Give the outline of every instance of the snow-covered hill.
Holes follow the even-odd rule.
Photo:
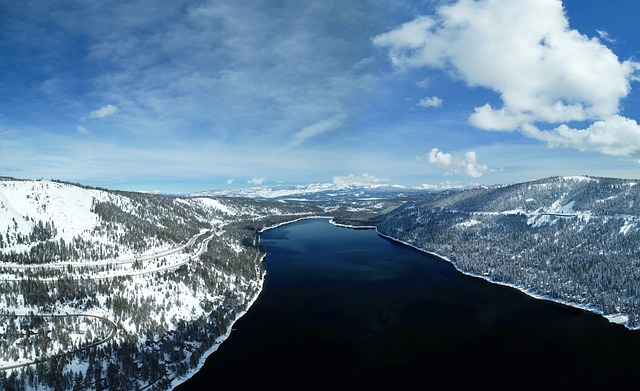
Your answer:
[[[640,182],[635,180],[589,177],[553,177],[530,182],[501,186],[478,188],[425,196],[419,201],[408,202],[387,214],[378,217],[375,223],[381,233],[448,258],[462,271],[498,282],[516,286],[532,294],[590,309],[623,323],[632,328],[640,327],[640,203]]]
[[[201,229],[209,229],[222,222],[225,216],[234,216],[236,212],[233,207],[225,205],[218,200],[208,197],[183,198],[114,191],[83,187],[75,184],[42,180],[19,180],[6,178],[0,181],[0,254],[19,253],[29,253],[35,246],[56,243],[81,242],[104,250],[101,255],[90,259],[79,257],[72,259],[77,262],[105,259],[130,258],[143,252],[156,252],[166,250],[182,244]],[[146,244],[134,243],[134,236],[140,236]],[[145,234],[137,231],[152,228],[154,232]]]
[[[32,385],[32,389],[138,389],[143,388],[166,389],[198,368],[207,352],[216,348],[233,323],[248,307],[260,291],[264,277],[256,234],[260,227],[317,213],[322,209],[294,202],[260,202],[248,199],[218,199],[206,196],[182,197],[105,190],[54,181],[0,178],[0,331],[0,376],[9,376],[11,384]],[[45,365],[31,365],[44,359]],[[65,361],[55,359],[65,354]],[[0,385],[8,384],[0,377]]]
[[[50,235],[49,241],[62,239],[69,241],[78,236],[85,238],[93,237],[92,232],[101,222],[99,216],[91,210],[95,202],[111,202],[125,210],[133,210],[130,199],[115,194],[93,189],[86,189],[68,184],[48,181],[14,180],[1,180],[0,185],[0,232],[4,233],[5,252],[9,250],[15,251],[28,250],[33,241],[28,237],[40,223],[57,227],[55,235]],[[18,243],[18,237],[25,237],[25,239]]]

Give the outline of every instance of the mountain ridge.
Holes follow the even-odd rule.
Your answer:
[[[640,323],[640,251],[636,246],[640,239],[640,188],[637,180],[599,177],[550,177],[537,180],[496,187],[467,189],[454,192],[428,195],[419,200],[412,200],[385,214],[376,217],[373,221],[380,233],[427,251],[443,255],[464,272],[485,278],[491,281],[516,286],[531,294],[592,310],[616,320],[631,328],[638,328]]]
[[[347,184],[325,183],[316,183],[318,184],[298,185],[288,185],[262,186],[231,190],[213,190],[191,193],[187,196],[243,197],[244,198],[267,199],[291,199],[313,201],[364,199],[403,197],[415,196],[426,193],[426,190],[409,188],[401,185],[379,184]]]
[[[294,203],[173,196],[99,189],[61,181],[25,180],[4,177],[0,182],[0,336],[0,387],[32,384],[34,389],[91,389],[106,388],[126,390],[143,388],[168,389],[199,367],[202,358],[219,344],[237,318],[245,311],[261,290],[264,274],[261,264],[262,255],[257,238],[257,228],[308,215],[322,213],[321,209]]]

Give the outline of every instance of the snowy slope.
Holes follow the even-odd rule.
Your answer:
[[[0,178],[0,280],[3,290],[0,300],[0,313],[4,316],[0,330],[0,373],[18,374],[22,382],[35,384],[32,389],[53,390],[62,388],[49,379],[73,379],[79,371],[84,379],[80,389],[97,389],[96,382],[103,382],[108,363],[131,370],[130,362],[137,363],[126,380],[135,389],[154,385],[155,389],[168,389],[168,380],[184,378],[186,369],[195,370],[204,353],[220,343],[220,338],[229,333],[232,324],[256,297],[261,288],[264,276],[260,263],[262,256],[255,244],[255,231],[246,228],[247,222],[268,215],[267,208],[252,200],[227,202],[203,196],[190,198],[104,190],[53,181]],[[40,373],[28,381],[22,369],[59,354],[64,351],[73,364],[57,367],[55,376],[47,378]],[[109,342],[113,349],[97,351],[96,365],[103,366],[98,372],[92,370],[83,351]],[[291,214],[298,209],[290,210],[278,201],[277,205],[283,214]],[[173,346],[188,346],[176,354]],[[118,361],[126,355],[130,361]]]
[[[36,220],[65,222],[65,236],[69,239],[96,226],[98,222],[98,216],[89,211],[95,198],[103,201],[112,198],[109,194],[95,190],[86,190],[70,185],[47,181],[5,181],[0,181],[0,228],[4,231],[12,231],[15,222],[17,226],[16,231],[26,235],[31,231]]]
[[[620,321],[630,328],[640,328],[640,206],[640,188],[637,180],[591,177],[552,177],[529,182],[500,186],[470,189],[442,194],[433,194],[408,203],[376,219],[376,225],[380,233],[448,258],[462,271],[498,282],[516,286],[532,294],[586,308]]]
[[[91,237],[91,231],[101,223],[99,216],[91,211],[93,204],[98,201],[103,202],[109,201],[119,206],[124,210],[132,210],[130,199],[101,190],[87,189],[69,184],[42,180],[0,180],[0,232],[10,239],[18,234],[28,235],[39,221],[53,223],[57,229],[57,234],[52,240],[62,239],[69,241],[78,236],[85,238]],[[12,246],[12,250],[17,251],[28,249],[28,244]]]
[[[0,182],[0,254],[29,252],[32,247],[43,243],[43,239],[32,238],[32,234],[37,227],[55,227],[44,241],[69,243],[75,240],[83,241],[97,249],[101,247],[115,254],[117,246],[118,257],[129,257],[140,252],[140,243],[122,239],[127,235],[142,235],[141,230],[151,230],[156,232],[143,240],[147,252],[160,251],[179,245],[197,233],[196,223],[206,229],[220,219],[213,216],[233,216],[236,212],[233,207],[225,205],[217,200],[205,197],[179,198],[111,191],[84,187],[74,184],[43,180],[18,180],[2,178]],[[169,236],[158,233],[164,230],[169,232],[168,223],[193,227],[195,233],[187,234],[179,244]],[[133,227],[120,221],[123,216],[136,222],[137,226]],[[121,216],[104,221],[105,212]],[[102,205],[102,215],[96,211],[96,205]]]

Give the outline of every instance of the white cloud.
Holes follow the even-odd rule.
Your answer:
[[[436,165],[447,170],[445,174],[450,175],[463,175],[471,177],[481,177],[489,168],[487,165],[478,163],[476,154],[474,151],[470,151],[461,156],[455,156],[441,151],[437,148],[433,148],[426,157],[427,162],[430,164]],[[418,160],[424,160],[424,157],[419,157]]]
[[[234,180],[235,179],[228,179],[226,182],[226,184],[230,185],[233,184]]]
[[[256,185],[260,185],[264,183],[267,179],[266,177],[253,177],[253,178],[247,181],[247,183]]]
[[[294,147],[299,145],[310,139],[319,135],[338,128],[342,124],[343,116],[337,116],[316,122],[311,125],[307,126],[295,133],[291,141],[288,145],[288,147]]]
[[[90,133],[90,130],[82,126],[78,126],[76,129],[79,133],[83,134],[87,134]]]
[[[434,97],[428,97],[423,99],[419,101],[418,106],[427,107],[427,108],[434,107],[441,107],[443,102],[442,99],[436,96],[432,96]]]
[[[445,153],[441,151],[437,148],[433,148],[428,155],[428,161],[430,164],[434,164],[438,165],[442,167],[450,167],[453,162],[453,157],[451,154]]]
[[[119,120],[132,129],[150,129],[170,135],[194,129],[206,136],[211,134],[250,139],[255,128],[268,137],[260,138],[281,146],[302,144],[327,128],[313,122],[332,118],[345,110],[355,110],[370,98],[379,78],[375,73],[368,32],[374,28],[378,17],[368,0],[349,4],[336,0],[316,2],[312,5],[289,0],[276,7],[268,1],[177,1],[150,12],[143,11],[154,7],[151,1],[144,0],[108,6],[97,3],[87,15],[84,7],[66,16],[82,34],[91,37],[87,58],[94,63],[114,65],[104,67],[106,71],[93,81],[94,93],[116,104],[128,114]]]
[[[337,176],[333,178],[333,183],[340,186],[363,186],[379,184],[387,181],[387,179],[375,177],[375,176],[367,173],[363,173],[365,174],[359,175],[350,174],[346,176]]]
[[[115,114],[118,112],[118,108],[112,104],[108,104],[98,109],[93,111],[89,114],[89,118],[94,119],[99,119],[107,117]]]
[[[586,129],[581,130],[572,128],[564,124],[559,126],[552,131],[542,131],[532,125],[528,125],[523,128],[523,132],[530,137],[547,142],[550,146],[575,148],[581,151],[595,151],[608,155],[629,158],[633,158],[640,153],[640,125],[634,120],[615,115],[605,120],[596,121]]]
[[[438,183],[440,184],[421,184],[420,186],[416,187],[417,189],[428,190],[432,190],[436,191],[437,190],[458,189],[463,187],[460,183],[456,182],[446,181],[442,182]]]
[[[390,59],[395,66],[401,69],[428,67],[446,70],[472,87],[482,86],[497,92],[504,106],[496,108],[487,103],[476,108],[469,120],[472,125],[481,129],[504,131],[520,130],[531,136],[524,128],[543,123],[558,125],[572,121],[603,121],[612,126],[593,125],[584,131],[566,132],[562,126],[546,134],[536,134],[538,139],[553,139],[554,144],[587,149],[622,156],[627,152],[622,149],[610,148],[609,139],[630,133],[616,126],[621,122],[618,113],[620,100],[627,96],[640,64],[633,61],[620,61],[616,55],[597,38],[590,38],[570,28],[561,0],[491,0],[477,1],[461,0],[452,4],[439,7],[435,15],[419,17],[373,39],[374,44],[388,48]],[[602,40],[608,40],[608,34],[600,32]]]
[[[511,113],[503,107],[502,109],[496,110],[489,104],[485,104],[484,106],[474,108],[475,112],[469,119],[470,123],[476,127],[486,130],[505,131],[509,131],[517,128],[527,121],[526,114],[520,114],[518,115]]]
[[[415,83],[417,87],[425,89],[428,88],[430,82],[429,78],[424,78]]]
[[[602,40],[607,42],[613,44],[617,43],[617,40],[610,35],[606,30],[596,30],[599,36]]]

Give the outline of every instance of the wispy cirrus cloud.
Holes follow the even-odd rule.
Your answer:
[[[118,112],[118,108],[112,104],[108,104],[90,112],[89,117],[89,118],[94,119],[100,119],[111,116],[117,113]]]
[[[293,134],[291,141],[287,144],[286,148],[292,148],[302,144],[308,140],[327,132],[331,131],[340,127],[344,118],[343,114],[322,120],[305,127]]]
[[[110,12],[120,18],[124,27],[115,31],[110,27],[116,22],[109,20],[109,26],[101,25],[102,19],[98,18],[97,26],[85,26],[92,38],[88,58],[93,61],[107,64],[106,71],[94,79],[94,89],[127,113],[122,119],[130,129],[152,129],[156,132],[197,131],[204,135],[228,137],[250,141],[257,129],[284,144],[302,145],[316,131],[350,107],[357,107],[375,83],[375,76],[365,59],[370,55],[365,27],[374,23],[366,4],[348,4],[331,1],[311,5],[288,0],[275,7],[268,1],[242,1],[186,3],[143,14],[139,24],[132,23],[130,13],[143,6],[122,3]],[[363,26],[362,34],[343,35],[344,30],[354,26]],[[341,12],[332,12],[339,3]],[[96,13],[102,6],[95,6]]]
[[[27,133],[26,126],[33,119],[15,116],[5,128],[22,125],[24,135],[74,130],[67,145],[90,130],[91,142],[119,146],[130,155],[117,154],[134,168],[125,174],[141,177],[150,171],[145,158],[150,151],[166,151],[167,145],[179,145],[182,150],[193,148],[193,166],[202,164],[199,157],[206,156],[217,171],[228,170],[224,177],[250,178],[254,171],[239,172],[253,156],[261,156],[260,164],[274,171],[300,171],[287,162],[297,159],[319,172],[324,165],[315,150],[315,142],[324,134],[339,129],[347,118],[367,104],[379,80],[369,36],[382,18],[377,0],[305,2],[286,0],[276,3],[267,0],[203,1],[176,0],[159,7],[155,1],[146,0],[112,3],[94,2],[75,7],[61,6],[65,2],[36,0],[27,4],[9,4],[3,10],[3,27],[0,32],[0,49],[15,55],[0,64],[2,75],[17,80],[11,94],[0,90],[0,112],[38,112],[42,115]],[[80,151],[65,151],[70,175],[81,161]],[[155,168],[163,167],[167,173],[175,171],[173,155],[167,154],[164,161],[154,159]],[[33,144],[43,155],[51,156],[48,145]],[[39,168],[46,177],[52,166],[43,164]],[[105,172],[113,169],[101,161],[101,169]],[[270,153],[288,145],[292,146],[278,154]],[[312,155],[319,163],[307,163]],[[31,160],[30,165],[38,164],[44,160]],[[202,145],[208,146],[210,151],[200,151]],[[89,167],[77,167],[81,173]]]

